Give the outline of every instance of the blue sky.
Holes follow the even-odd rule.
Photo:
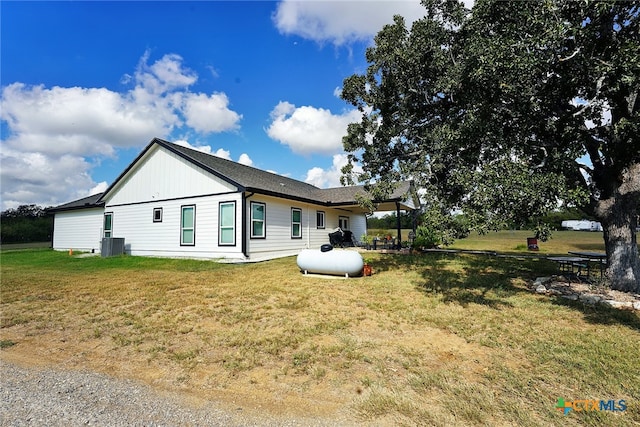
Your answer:
[[[408,23],[422,16],[424,10],[417,1],[300,1],[94,2],[23,2],[1,1],[1,35],[1,196],[2,210],[23,204],[56,205],[104,190],[155,136],[194,147],[207,152],[324,187],[339,186],[340,167],[346,159],[340,142],[349,122],[358,121],[358,114],[338,97],[344,78],[366,69],[364,52],[375,34],[397,14],[404,15]]]

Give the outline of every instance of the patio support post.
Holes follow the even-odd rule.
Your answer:
[[[402,245],[401,234],[401,225],[400,208],[400,204],[399,202],[395,202],[396,207],[397,227],[397,238],[398,240],[396,249],[401,249]]]

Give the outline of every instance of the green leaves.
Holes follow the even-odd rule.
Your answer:
[[[461,209],[484,226],[495,227],[497,219],[522,223],[532,216],[540,216],[562,204],[585,204],[588,189],[593,199],[611,185],[603,168],[623,168],[640,158],[637,93],[640,79],[640,41],[638,37],[638,6],[630,2],[477,1],[471,15],[453,1],[424,0],[426,15],[408,29],[400,16],[381,30],[367,54],[369,66],[365,74],[346,78],[342,97],[364,113],[361,123],[350,125],[343,143],[352,163],[361,165],[363,173],[356,178],[368,182],[386,183],[401,179],[411,179],[449,209]],[[576,159],[588,154],[593,168],[583,168]]]

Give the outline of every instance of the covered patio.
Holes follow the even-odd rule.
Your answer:
[[[330,189],[333,200],[353,200],[352,202],[342,203],[334,203],[328,201],[331,205],[349,213],[359,213],[369,216],[377,212],[395,212],[397,220],[396,227],[396,232],[394,236],[385,236],[385,239],[372,240],[371,249],[379,250],[400,250],[402,247],[402,242],[411,239],[410,235],[402,236],[401,217],[401,211],[413,213],[412,230],[415,236],[416,228],[416,214],[420,211],[421,207],[420,201],[415,187],[412,181],[406,181],[398,184],[397,188],[383,201],[372,200],[374,211],[369,211],[356,201],[360,198],[372,197],[366,192],[362,186],[358,187],[346,187]],[[354,246],[362,246],[362,242],[360,242],[360,236],[352,236]]]

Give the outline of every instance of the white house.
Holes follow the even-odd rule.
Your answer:
[[[338,227],[351,231],[357,238],[366,232],[366,214],[357,202],[357,195],[367,195],[363,186],[357,186],[321,189],[309,184],[227,160],[155,138],[149,144],[104,193],[71,202],[51,209],[54,216],[53,249],[60,250],[100,251],[102,238],[124,238],[126,253],[133,255],[221,259],[233,261],[255,261],[294,255],[307,248],[317,248],[329,241],[328,234]],[[388,200],[377,202],[378,210],[412,210],[420,207],[412,182],[402,182]]]

